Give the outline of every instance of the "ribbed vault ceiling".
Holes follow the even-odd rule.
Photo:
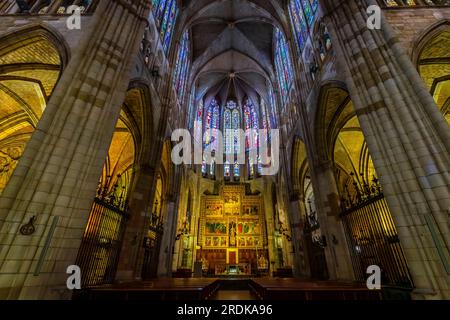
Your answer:
[[[204,97],[217,97],[224,101],[231,97],[239,99],[257,94],[266,99],[269,81],[274,77],[273,58],[273,41],[274,27],[279,19],[277,15],[277,5],[270,1],[229,0],[215,1],[198,0],[194,1],[183,1],[184,13],[183,19],[191,32],[193,58],[192,71],[192,80],[195,81],[197,99]]]

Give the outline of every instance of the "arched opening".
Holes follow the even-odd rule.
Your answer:
[[[108,153],[99,182],[97,194],[94,200],[78,254],[76,263],[83,271],[82,286],[86,287],[103,284],[112,283],[115,277],[127,221],[129,217],[129,210],[128,205],[135,173],[134,165],[140,148],[136,142],[139,138],[136,134],[136,129],[133,124],[134,120],[129,108],[126,103],[122,108],[113,136]],[[127,98],[132,95],[132,91],[130,91]]]
[[[433,97],[436,103],[450,125],[450,26],[447,22],[430,31],[427,36],[425,36],[419,45],[420,51],[417,60],[417,66],[419,73]]]
[[[172,164],[170,155],[171,153],[171,141],[166,141],[163,146],[160,168],[156,175],[156,180],[154,186],[154,190],[151,208],[150,218],[148,221],[146,235],[144,239],[144,260],[142,270],[142,278],[145,279],[156,277],[157,273],[158,263],[163,232],[170,232],[164,229],[164,222],[167,218],[167,199],[171,191],[170,187],[173,176]]]
[[[161,173],[158,173],[156,177],[154,196],[148,230],[147,228],[147,233],[144,239],[144,261],[142,271],[142,279],[150,279],[156,275],[157,267],[157,263],[156,263],[158,256],[162,230],[162,213],[163,191],[163,182]]]
[[[358,119],[354,114],[352,102],[346,99],[342,109],[343,118],[338,113],[335,117],[337,125],[332,130],[335,134],[331,143],[333,167],[341,204],[340,216],[345,232],[356,279],[365,282],[367,267],[374,265],[379,266],[382,272],[382,280],[384,284],[412,288],[412,282],[393,218],[386,201],[360,125]]]
[[[294,142],[293,153],[293,190],[299,197],[300,201],[299,206],[299,211],[301,214],[300,221],[303,223],[300,227],[302,228],[305,248],[309,263],[309,273],[312,279],[328,279],[328,274],[323,244],[323,238],[317,215],[316,203],[306,150],[306,146],[300,138],[296,138]]]
[[[304,233],[309,259],[311,278],[322,280],[328,279],[328,273],[324,249],[324,238],[321,231],[320,224],[318,220],[315,198],[309,168],[305,168],[305,172],[303,176],[303,190],[305,205],[306,216],[305,218]]]
[[[22,156],[26,146],[45,111],[49,100],[57,84],[66,61],[65,51],[56,45],[52,35],[46,29],[34,28],[29,31],[25,30],[16,34],[11,40],[8,36],[0,41],[0,175],[0,195],[1,195]]]

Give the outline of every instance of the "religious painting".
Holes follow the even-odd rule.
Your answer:
[[[260,197],[245,196],[245,191],[243,186],[227,186],[222,194],[223,198],[219,200],[216,195],[206,197],[202,210],[202,233],[199,237],[199,241],[203,240],[202,244],[206,248],[215,250],[228,248],[229,249],[249,249],[262,248],[264,245],[264,233]]]
[[[213,235],[226,235],[227,233],[227,227],[225,223],[224,222],[208,221],[206,223],[206,234]]]
[[[211,237],[205,237],[205,247],[220,247],[222,248],[227,247],[227,237],[215,236]]]
[[[237,233],[236,228],[236,223],[234,222],[230,222],[229,225],[229,245],[232,246],[236,246],[236,237]]]
[[[260,230],[259,223],[258,221],[249,221],[245,222],[239,222],[237,228],[237,233],[240,235],[256,235],[260,234]]]
[[[240,206],[236,206],[228,207],[226,205],[224,212],[226,216],[239,216],[240,214]]]
[[[259,214],[258,206],[254,205],[246,205],[248,206],[244,206],[243,213],[243,215],[255,216]]]
[[[224,196],[224,201],[225,205],[229,206],[230,205],[239,205],[240,203],[240,198],[239,194],[233,193],[229,193],[225,195]]]
[[[206,203],[205,214],[207,216],[221,216],[223,211],[223,209],[222,205],[218,204],[210,203]]]

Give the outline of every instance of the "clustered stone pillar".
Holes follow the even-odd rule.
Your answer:
[[[338,63],[338,70],[344,74],[357,115],[363,131],[393,217],[415,286],[414,298],[439,299],[450,298],[450,273],[449,260],[450,233],[448,211],[450,204],[450,178],[449,171],[450,131],[449,127],[401,44],[395,33],[383,17],[380,30],[370,30],[367,26],[367,7],[377,2],[365,0],[322,0],[322,6],[325,10],[327,25],[332,37]]]
[[[143,243],[144,239],[147,234],[150,224],[149,219],[152,209],[152,201],[153,195],[151,191],[151,187],[154,183],[155,177],[155,169],[150,166],[142,166],[134,172],[138,180],[134,185],[134,189],[130,200],[129,219],[127,223],[116,276],[116,280],[130,280],[139,279],[141,276],[144,253]]]
[[[329,276],[333,280],[354,280],[354,275],[350,257],[349,248],[346,239],[342,223],[339,217],[340,209],[339,194],[333,169],[333,165],[330,161],[310,168],[314,176],[313,182],[314,194],[316,198],[317,212],[317,217],[320,225],[320,229],[325,238],[326,244],[325,249],[325,253]]]
[[[306,277],[310,276],[310,269],[306,249],[304,233],[303,233],[305,221],[306,214],[306,210],[304,200],[297,194],[295,194],[290,197],[291,226],[293,237],[292,241],[293,243],[295,253],[294,266],[294,276],[301,277]]]
[[[157,273],[158,277],[170,277],[172,273],[172,257],[173,259],[172,249],[174,245],[176,233],[177,219],[177,213],[176,215],[177,208],[176,201],[177,197],[172,197],[168,199],[165,199],[165,203],[164,205],[165,209],[164,220],[164,230],[161,242],[159,256],[158,265],[158,269]]]
[[[75,262],[100,177],[127,88],[131,71],[144,31],[150,9],[150,1],[101,0],[97,8],[90,29],[86,30],[80,45],[69,63],[50,100],[41,120],[0,200],[0,299],[19,299],[58,298],[71,296],[71,292],[66,288],[66,268]],[[19,229],[35,215],[35,232],[28,236],[20,234]]]

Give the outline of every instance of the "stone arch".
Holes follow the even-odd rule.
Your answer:
[[[60,57],[61,63],[61,69],[64,69],[67,65],[70,59],[71,53],[69,48],[70,48],[65,39],[54,27],[42,22],[43,23],[32,24],[17,28],[11,31],[6,32],[0,36],[0,55],[3,55],[7,52],[15,51],[17,48],[24,47],[32,43],[38,39],[46,40],[56,49]]]
[[[328,81],[322,85],[318,95],[317,106],[312,116],[314,120],[313,130],[316,149],[319,162],[329,161],[332,157],[332,141],[340,122],[349,117],[349,113],[354,112],[347,107],[350,102],[350,98],[347,89],[343,83],[336,81]]]
[[[0,99],[3,103],[0,107],[0,193],[5,188],[19,161],[31,136],[38,126],[40,120],[46,110],[47,104],[54,90],[69,59],[69,52],[68,48],[60,35],[50,27],[45,25],[31,25],[5,34],[0,37]]]
[[[302,182],[301,178],[302,174],[302,170],[304,167],[304,163],[307,162],[306,145],[300,137],[295,137],[293,142],[292,155],[292,160],[291,158],[292,166],[291,176],[292,178],[291,182],[292,184],[292,189],[295,194],[301,194],[302,190]]]
[[[150,93],[150,84],[145,80],[139,78],[131,80],[129,86],[127,94],[125,98],[124,107],[135,120],[132,132],[136,139],[138,154],[137,163],[147,163],[151,162],[152,156],[155,151],[151,142],[154,137],[154,116],[153,118],[154,107],[151,94]]]
[[[441,20],[433,24],[428,27],[419,34],[413,42],[413,46],[414,50],[412,52],[411,56],[413,64],[417,67],[420,59],[420,56],[424,49],[429,43],[432,39],[439,35],[441,32],[446,31],[450,29],[450,20]]]
[[[448,106],[450,105],[450,20],[444,20],[436,23],[431,26],[424,31],[417,40],[415,44],[412,58],[418,72],[442,113],[446,118],[448,123],[450,123],[450,111]]]
[[[317,156],[316,160],[320,163],[332,163],[334,169],[339,191],[342,195],[345,186],[349,180],[350,174],[354,174],[354,180],[361,184],[368,183],[376,174],[375,170],[367,145],[364,134],[360,126],[358,119],[354,110],[350,95],[342,83],[334,81],[326,83],[322,86],[319,94],[318,105],[315,115],[315,121],[313,129]]]

